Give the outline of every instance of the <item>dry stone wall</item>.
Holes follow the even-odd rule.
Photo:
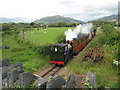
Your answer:
[[[10,64],[10,60],[8,59],[3,59],[5,60],[0,60],[0,74],[2,77],[2,88],[16,88],[16,86],[20,88],[26,88],[37,87],[39,90],[44,88],[45,89],[49,90],[55,88],[96,88],[97,84],[96,86],[96,78],[94,74],[90,72],[86,73],[88,74],[77,76],[73,75],[69,75],[66,81],[63,77],[59,76],[51,76],[47,78],[44,78],[38,77],[30,73],[26,72],[23,70],[23,66],[22,64],[18,62],[13,64]]]
[[[38,78],[39,77],[35,77],[37,76],[30,74],[32,73],[25,72],[23,69],[23,65],[22,64],[18,62],[13,64],[10,64],[10,60],[8,59],[3,59],[5,60],[0,60],[0,74],[2,74],[2,87],[5,88],[15,88],[15,85],[20,85],[21,88],[24,88],[30,84],[32,84],[30,83]]]

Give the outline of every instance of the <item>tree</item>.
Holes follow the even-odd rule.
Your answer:
[[[5,23],[3,24],[2,25],[2,31],[7,31],[11,29],[10,25],[6,23]]]
[[[30,25],[33,26],[36,24],[33,22],[31,22]]]
[[[57,22],[51,23],[47,26],[56,27],[65,27],[67,24],[63,21],[59,21]]]
[[[59,27],[66,26],[66,23],[62,21],[58,22],[57,23],[57,24]]]

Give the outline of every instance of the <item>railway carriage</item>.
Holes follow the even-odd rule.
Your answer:
[[[79,38],[74,38],[72,42],[73,50],[73,51],[75,54],[79,53],[79,50],[80,52],[89,41],[88,36],[89,35],[83,34],[81,34],[77,37]]]
[[[69,47],[68,46],[67,44],[60,43],[62,44],[57,44],[51,45],[51,51],[50,56],[51,60],[50,63],[57,65],[66,65],[64,64],[74,56],[72,55],[78,54],[87,44],[88,43],[90,42],[95,35],[96,31],[96,29],[95,29],[93,30],[92,30],[90,34],[82,34],[78,35],[78,37],[73,39],[71,42],[72,48],[68,49],[68,51],[67,55],[64,55],[65,47]]]

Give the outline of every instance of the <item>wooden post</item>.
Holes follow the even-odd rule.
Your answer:
[[[24,38],[24,28],[23,30],[23,40]]]
[[[120,0],[118,3],[118,27],[120,27]]]

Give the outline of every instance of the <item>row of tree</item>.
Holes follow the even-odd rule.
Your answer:
[[[59,21],[57,22],[52,23],[45,25],[47,24],[41,23],[37,24],[33,22],[30,23],[30,26],[35,27],[72,27],[76,26],[77,23],[66,23],[63,21]]]
[[[114,26],[117,26],[117,23],[116,22],[104,21],[91,21],[91,24],[92,22],[95,26],[99,27],[106,24],[110,24]]]
[[[66,23],[62,21],[57,22],[53,23],[46,25],[45,25],[42,23],[37,24],[33,22],[29,23],[2,23],[2,25],[0,23],[0,26],[2,26],[2,30],[4,33],[10,33],[11,31],[15,31],[20,32],[18,31],[25,29],[23,30],[28,30],[26,29],[31,30],[33,28],[39,28],[46,29],[48,27],[74,27],[79,23]],[[99,27],[106,24],[110,24],[114,26],[117,26],[116,22],[101,21],[94,21],[90,22],[92,23],[97,27]]]
[[[4,23],[0,24],[0,26],[3,26],[1,27],[3,32],[7,34],[8,34],[13,31],[20,31],[24,29],[25,30],[29,29],[29,30],[33,28],[39,28],[46,29],[48,27],[72,27],[76,26],[76,23],[66,24],[68,23],[63,22],[59,22],[53,23],[46,25],[45,25],[42,23],[37,24],[33,22],[29,23]]]
[[[66,23],[62,21],[58,21],[60,22],[55,22],[47,25],[50,27],[73,27],[77,25],[77,23]]]

